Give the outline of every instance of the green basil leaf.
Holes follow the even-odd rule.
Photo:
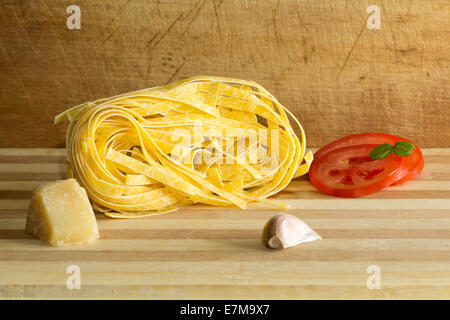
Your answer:
[[[415,149],[415,145],[410,142],[406,141],[400,141],[402,142],[397,142],[394,146],[393,150],[396,155],[399,156],[405,157],[410,155],[413,149]]]
[[[393,146],[391,144],[387,143],[376,146],[372,151],[371,150],[370,156],[373,160],[382,159],[387,157],[392,154],[393,150]]]

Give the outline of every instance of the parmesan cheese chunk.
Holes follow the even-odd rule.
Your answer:
[[[35,189],[29,209],[26,225],[26,231],[56,247],[65,246],[78,245],[88,243],[98,238],[99,234],[97,225],[95,215],[89,201],[86,191],[73,179],[61,180],[44,184]]]

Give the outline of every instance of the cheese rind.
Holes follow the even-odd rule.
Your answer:
[[[99,237],[98,229],[94,212],[90,203],[85,189],[80,186],[75,179],[67,179],[44,184],[35,189],[28,211],[28,216],[26,224],[26,231],[56,247],[78,245],[91,242]]]

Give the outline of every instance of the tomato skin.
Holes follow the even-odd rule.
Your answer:
[[[345,197],[360,197],[380,190],[390,185],[400,177],[404,176],[409,170],[405,164],[406,158],[397,156],[393,154],[384,159],[372,160],[369,155],[372,150],[378,145],[374,144],[365,144],[363,145],[349,146],[337,149],[314,161],[310,168],[309,177],[312,184],[318,189],[324,193],[332,196]]]
[[[381,133],[361,133],[359,134],[352,134],[336,140],[324,146],[318,150],[314,154],[314,160],[319,159],[323,156],[331,151],[347,146],[367,144],[375,144],[377,145],[385,143],[395,144],[398,141],[403,141],[401,138],[393,135]],[[404,139],[405,142],[410,140]]]
[[[406,157],[403,165],[408,167],[409,171],[402,176],[398,176],[398,179],[391,184],[396,185],[416,177],[422,170],[424,166],[424,159],[421,150],[413,142],[408,139],[390,134],[380,133],[362,133],[358,134],[352,134],[334,141],[326,145],[314,153],[314,161],[318,160],[330,152],[343,147],[355,145],[370,144],[375,144],[377,145],[385,143],[389,143],[393,145],[397,142],[402,141],[407,141],[413,143],[415,147],[410,156]]]

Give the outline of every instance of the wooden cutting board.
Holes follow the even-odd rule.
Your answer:
[[[215,208],[203,206],[186,207],[173,214],[133,220],[116,220],[97,215],[101,238],[91,245],[68,248],[53,248],[25,233],[24,228],[27,207],[34,187],[43,181],[65,178],[65,149],[0,149],[0,298],[87,298],[224,299],[397,298],[450,298],[450,149],[425,149],[425,170],[414,180],[360,199],[344,199],[329,197],[317,192],[306,179],[297,179],[275,197],[289,203],[293,208],[290,212],[303,220],[322,236],[323,240],[305,244],[283,251],[272,251],[261,246],[260,237],[263,224],[278,211],[255,209],[244,211],[232,208]],[[66,286],[69,265],[79,265],[81,272],[81,289],[70,290]],[[369,289],[367,268],[374,265],[380,269],[381,289]]]

